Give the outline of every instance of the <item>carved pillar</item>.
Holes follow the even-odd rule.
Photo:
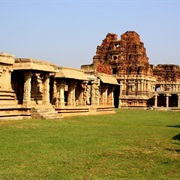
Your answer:
[[[140,91],[140,81],[138,79],[137,84],[137,91]]]
[[[178,92],[178,84],[176,84],[176,92]]]
[[[111,87],[108,89],[108,93],[107,100],[108,105],[113,106],[114,106],[114,93],[115,87],[113,87],[115,86]]]
[[[145,79],[144,86],[144,91],[147,91],[147,81]]]
[[[90,105],[91,103],[91,98],[92,100],[91,94],[92,96],[91,90],[92,88],[90,87],[92,86],[87,84],[86,87],[84,94],[85,104]]]
[[[97,79],[91,82],[92,84],[92,93],[91,104],[94,105],[99,105],[100,90],[100,81],[101,80]]]
[[[56,107],[58,107],[59,103],[59,98],[58,100],[59,94],[58,84],[56,80],[54,80],[53,87],[53,97],[55,104]]]
[[[11,83],[11,79],[12,67],[7,67],[7,71],[6,82],[8,82],[8,83],[7,87],[8,85],[7,89],[9,90],[12,90]]]
[[[108,93],[108,86],[110,85],[105,85],[104,87],[104,91],[103,98],[104,96],[103,103],[105,105],[107,105],[107,101]]]
[[[107,105],[107,97],[108,85],[103,85],[101,91],[101,105]]]
[[[50,78],[49,74],[45,74],[47,75],[44,75],[44,79],[43,94],[43,104],[49,104],[50,102]]]
[[[150,82],[146,81],[146,91],[150,90],[149,89],[149,83]]]
[[[24,75],[24,88],[23,101],[23,105],[28,106],[32,105],[31,104],[31,81],[32,73],[30,72],[26,72]]]
[[[140,86],[141,84],[140,90],[143,91],[144,83],[143,79],[142,81],[141,79],[141,82]]]
[[[75,106],[76,105],[75,98],[75,90],[77,82],[73,82],[73,81],[69,83],[68,86],[68,100],[67,105],[70,106]]]
[[[87,97],[88,99],[87,95],[88,97],[87,89],[87,85],[88,81],[83,81],[81,84],[81,89],[79,97],[79,105],[85,106],[86,105]]]
[[[65,106],[65,99],[64,95],[65,87],[66,83],[65,85],[65,81],[61,81],[59,85],[58,83],[59,89],[58,96],[59,94],[58,98],[59,102],[59,106],[61,107]]]

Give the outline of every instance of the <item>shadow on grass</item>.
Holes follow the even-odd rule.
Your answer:
[[[173,140],[177,140],[180,141],[180,134],[178,134],[172,137]],[[180,125],[176,125],[172,126],[171,125],[167,125],[167,127],[180,128]]]
[[[175,140],[179,140],[180,142],[180,134],[176,135],[171,139]]]
[[[167,125],[167,127],[180,128],[180,125],[176,125],[172,126],[173,125]]]
[[[174,152],[180,153],[180,149],[176,149],[166,148],[164,149],[170,151],[176,151]]]
[[[180,133],[172,137],[173,141],[174,140],[180,141]],[[176,149],[166,148],[166,150],[170,151],[174,151],[178,153],[180,153],[180,149]],[[180,125],[176,125],[172,126],[173,125],[169,125],[166,127],[180,128]],[[179,142],[175,142],[177,143],[172,143],[175,144],[179,144]]]

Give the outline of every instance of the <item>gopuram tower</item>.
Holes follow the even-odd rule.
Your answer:
[[[153,95],[154,97],[155,83],[156,79],[153,76],[153,71],[151,66],[149,63],[148,58],[146,53],[146,49],[143,42],[141,42],[140,37],[136,32],[132,31],[128,31],[121,35],[121,39],[119,40],[116,34],[108,33],[105,39],[103,40],[101,45],[97,47],[96,55],[93,58],[93,66],[96,72],[110,74],[114,75],[120,84],[119,95],[117,91],[116,100],[116,106],[123,108],[131,107],[140,108],[147,108],[147,106],[153,106],[154,104]]]

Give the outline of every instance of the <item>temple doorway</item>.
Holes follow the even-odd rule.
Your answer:
[[[169,98],[169,107],[178,107],[178,96],[176,94],[172,94]]]
[[[119,107],[119,100],[120,90],[120,86],[116,86],[114,92],[114,107],[117,108]]]
[[[12,89],[14,90],[16,97],[16,101],[17,99],[18,104],[23,104],[23,100],[24,88],[24,76],[23,72],[21,72],[13,71],[11,75],[11,79]]]
[[[166,107],[166,96],[163,94],[159,94],[157,102],[157,106],[160,107]]]

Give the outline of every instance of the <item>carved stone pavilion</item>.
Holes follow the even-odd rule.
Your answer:
[[[149,63],[144,44],[137,33],[133,31],[128,31],[123,34],[119,40],[116,34],[108,33],[101,45],[97,47],[96,55],[93,58],[93,63],[89,65],[82,65],[80,69],[58,66],[48,62],[25,58],[16,58],[12,55],[5,53],[0,53],[0,119],[44,118],[47,119],[58,119],[65,116],[76,115],[83,115],[109,113],[115,113],[114,108],[140,108],[147,109],[150,107],[154,109],[175,110],[180,110],[180,66],[171,64],[160,64],[156,66]]]
[[[57,119],[61,118],[65,116],[76,115],[101,114],[102,113],[115,113],[114,108],[114,102],[113,91],[115,87],[119,85],[115,77],[109,77],[109,75],[103,74],[96,76],[87,76],[82,70],[66,67],[60,67],[48,62],[35,60],[35,59],[16,58],[12,55],[4,53],[0,53],[0,119],[11,119],[34,118]],[[113,82],[106,82],[106,78],[110,78]]]

